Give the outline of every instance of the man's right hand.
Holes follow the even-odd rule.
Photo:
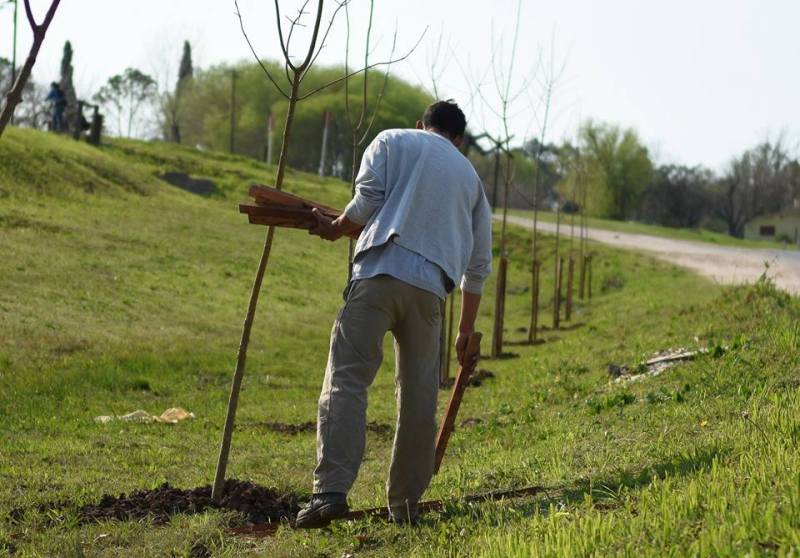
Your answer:
[[[473,367],[477,364],[480,354],[470,355],[469,361],[467,362],[467,358],[466,351],[469,338],[472,332],[460,331],[456,340],[455,347],[459,364],[463,367]]]

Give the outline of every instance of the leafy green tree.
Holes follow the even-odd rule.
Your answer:
[[[60,70],[60,86],[66,98],[70,111],[74,111],[76,107],[77,97],[73,81],[74,68],[72,64],[73,56],[73,49],[70,41],[66,41],[64,45]]]
[[[642,143],[633,129],[623,129],[613,125],[589,121],[582,126],[579,135],[578,151],[580,155],[588,184],[587,210],[598,215],[615,219],[627,219],[636,217],[641,197],[651,180],[653,167],[648,150]]]
[[[108,81],[93,97],[96,103],[104,106],[107,112],[115,116],[117,124],[117,135],[131,137],[139,130],[137,118],[145,106],[153,101],[157,92],[157,85],[155,80],[150,76],[134,68],[128,68],[121,74],[112,76]]]
[[[279,151],[287,105],[287,101],[264,78],[261,70],[256,64],[241,64],[236,66],[222,65],[195,71],[192,83],[181,103],[181,138],[183,143],[226,151],[229,143],[230,119],[230,72],[237,71],[236,152],[258,159],[262,158],[267,140],[267,122],[270,114],[275,115],[273,133],[275,149]],[[351,140],[344,116],[344,87],[341,83],[330,87],[298,105],[292,136],[299,148],[290,151],[289,164],[294,168],[315,172],[319,167],[324,111],[331,111],[333,120],[325,172],[346,179],[350,177]],[[390,77],[382,103],[368,141],[384,129],[398,127],[412,127],[432,99],[422,90],[398,78]],[[302,94],[312,91],[342,76],[344,70],[341,66],[323,67],[314,66],[309,72],[303,83]],[[363,78],[359,75],[350,79],[351,103],[360,103],[359,93]],[[369,75],[370,89],[377,95],[381,88],[383,76],[377,72]],[[265,66],[275,75],[282,75],[283,69],[276,62],[264,61]],[[370,112],[376,101],[375,95],[367,99]]]

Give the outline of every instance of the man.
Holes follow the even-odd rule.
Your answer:
[[[60,132],[64,130],[64,114],[67,104],[66,96],[65,95],[57,82],[52,82],[50,90],[46,98],[46,100],[52,103],[51,131]]]
[[[339,218],[331,220],[316,212],[318,225],[309,232],[332,242],[363,227],[356,246],[352,279],[345,296],[346,301],[333,326],[328,363],[319,403],[317,441],[317,466],[314,472],[314,496],[297,517],[297,527],[322,527],[348,512],[346,497],[361,464],[365,443],[367,391],[381,363],[384,333],[391,330],[395,340],[398,417],[387,489],[390,517],[397,522],[416,522],[418,503],[433,474],[442,300],[459,280],[462,288],[462,309],[456,346],[459,361],[464,363],[467,337],[473,332],[483,284],[491,269],[491,213],[479,178],[469,161],[457,149],[463,140],[466,124],[464,114],[453,101],[439,101],[428,107],[416,130],[387,130],[378,135],[365,152],[356,183],[356,195]]]

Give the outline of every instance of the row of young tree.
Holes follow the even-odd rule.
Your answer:
[[[538,208],[551,209],[558,203],[565,212],[576,212],[584,202],[588,215],[619,220],[629,220],[680,228],[706,228],[741,237],[746,223],[757,216],[777,212],[787,208],[800,196],[800,162],[783,137],[762,142],[734,157],[719,174],[705,167],[674,164],[657,164],[634,130],[588,120],[580,127],[577,141],[540,146],[536,139],[513,151],[516,171],[509,197],[509,207],[529,208],[533,206],[533,185],[536,172],[536,154],[540,151],[540,188],[537,195]],[[490,200],[499,208],[503,203],[503,189],[493,190],[491,159],[479,154],[470,156],[486,182]],[[576,199],[576,192],[584,192],[586,199]]]

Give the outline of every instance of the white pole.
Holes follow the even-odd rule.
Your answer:
[[[267,129],[267,140],[266,163],[271,164],[273,159],[273,127],[274,123],[272,114],[270,114],[268,118]]]
[[[321,154],[320,163],[318,173],[320,177],[324,176],[326,159],[327,144],[329,133],[330,123],[331,119],[329,111],[325,111],[323,119],[323,132]]]

